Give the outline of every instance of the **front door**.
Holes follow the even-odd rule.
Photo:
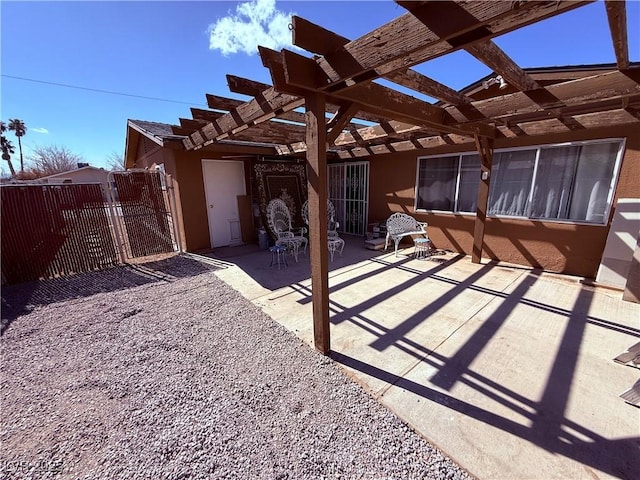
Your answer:
[[[212,248],[233,245],[242,243],[237,196],[246,194],[244,164],[240,161],[202,160],[203,174],[207,207],[210,237]]]

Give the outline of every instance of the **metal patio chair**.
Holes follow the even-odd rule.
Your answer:
[[[297,229],[292,227],[290,212],[286,204],[282,199],[277,198],[271,200],[267,206],[267,223],[273,235],[275,235],[275,242],[276,246],[285,246],[290,253],[294,255],[296,263],[301,246],[305,255],[308,242],[308,239],[303,235],[308,231],[304,227]]]
[[[333,261],[333,256],[337,250],[341,256],[344,248],[345,242],[339,235],[337,231],[339,224],[335,220],[335,208],[331,201],[327,199],[327,221],[328,229],[327,233],[328,241],[328,248],[330,253],[331,261]],[[309,223],[308,201],[305,201],[302,206],[301,213],[303,219],[308,226]]]

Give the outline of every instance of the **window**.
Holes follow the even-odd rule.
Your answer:
[[[490,192],[488,206],[488,215],[526,216],[528,200],[535,161],[536,150],[519,150],[494,153],[493,164],[491,174]]]
[[[619,142],[610,142],[573,146],[541,149],[533,195],[530,217],[534,218],[559,219],[604,223],[609,203],[609,195],[612,185],[619,146]]]
[[[537,219],[605,223],[611,201],[623,144],[622,140],[607,140],[561,145],[551,145],[525,149],[494,151],[488,206],[488,214],[492,216],[508,216]],[[418,169],[416,209],[476,213],[480,169],[480,161],[477,154],[461,154],[463,155],[423,158],[418,159]]]
[[[416,207],[418,209],[464,212],[475,212],[476,210],[480,164],[479,155],[469,154],[444,157],[428,158],[419,159],[418,185]]]

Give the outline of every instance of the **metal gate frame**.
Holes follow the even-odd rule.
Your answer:
[[[369,161],[351,162],[331,164],[327,167],[328,171],[329,197],[336,210],[336,219],[339,223],[339,231],[343,233],[364,236],[367,230],[368,218],[369,190]]]
[[[168,253],[172,251],[182,252],[183,248],[177,225],[177,211],[173,178],[160,169],[151,170],[147,169],[129,169],[125,171],[115,171],[109,172],[107,189],[109,201],[109,211],[115,240],[121,263],[125,263],[130,259],[152,255],[158,253]],[[155,210],[144,212],[124,212],[128,209],[120,200],[120,194],[125,192],[118,192],[116,176],[129,176],[138,174],[149,175],[158,175],[162,191],[162,204],[164,208],[162,212]],[[129,220],[134,217],[143,218],[152,214],[156,216],[159,224],[161,220],[157,215],[164,215],[170,237],[171,249],[166,251],[148,251],[141,254],[140,247],[153,247],[147,242],[136,249],[135,245],[145,240],[136,235],[135,229],[136,223],[132,224]]]

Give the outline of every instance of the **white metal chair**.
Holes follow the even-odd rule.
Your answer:
[[[304,235],[307,229],[303,227],[299,229],[292,228],[290,212],[286,204],[282,199],[277,198],[271,200],[267,206],[267,223],[273,235],[277,246],[285,246],[293,254],[297,263],[298,255],[300,247],[303,247],[303,251],[306,255],[306,251],[308,240]]]
[[[403,213],[394,213],[386,220],[386,226],[387,232],[385,242],[385,251],[388,249],[389,240],[393,240],[395,247],[395,255],[397,258],[399,244],[403,237],[408,236],[418,235],[422,236],[428,240],[429,238],[426,231],[427,223],[419,222],[411,216]]]
[[[332,262],[335,251],[338,251],[341,256],[345,243],[343,239],[339,237],[337,230],[339,226],[338,222],[335,221],[335,209],[331,201],[327,199],[327,214],[328,230],[327,234],[328,238],[328,247]],[[302,206],[301,213],[303,219],[308,226],[309,223],[309,214],[308,201],[305,201]]]

